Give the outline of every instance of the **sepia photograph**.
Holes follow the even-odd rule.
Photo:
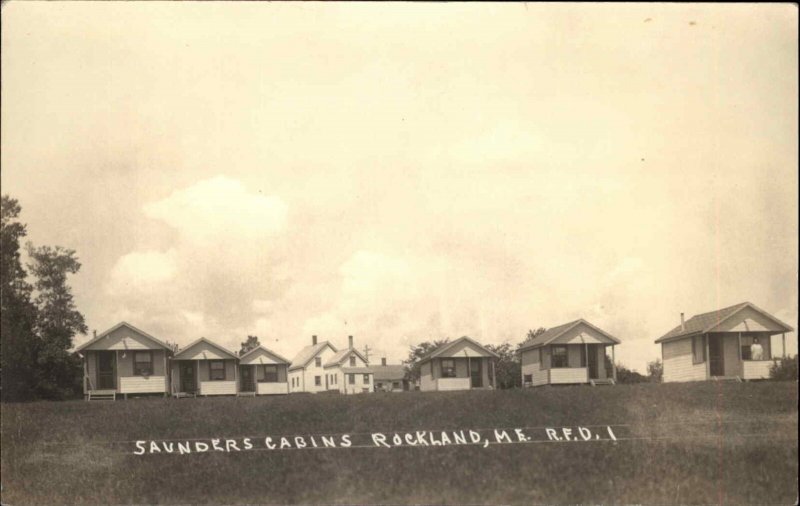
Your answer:
[[[790,3],[618,3],[254,1],[7,1],[2,2],[0,142],[0,504],[5,505],[792,505],[798,503],[798,112],[798,5]]]

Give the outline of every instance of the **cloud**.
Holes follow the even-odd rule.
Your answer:
[[[278,196],[266,196],[248,190],[240,181],[224,176],[217,176],[174,191],[164,199],[145,204],[142,209],[145,215],[172,228],[177,232],[163,249],[137,249],[121,256],[111,270],[106,289],[119,314],[137,315],[137,322],[157,334],[184,344],[201,336],[220,340],[223,345],[235,347],[249,328],[264,327],[264,322],[256,324],[257,316],[269,313],[275,298],[279,297],[289,283],[284,263],[286,259],[282,252],[287,226],[288,205]]]
[[[113,290],[122,291],[144,291],[155,288],[173,279],[177,270],[177,252],[173,247],[164,252],[151,250],[145,251],[135,251],[122,256],[113,267],[111,273],[111,286]]]
[[[194,241],[209,242],[217,241],[221,237],[233,237],[240,240],[249,240],[262,238],[282,231],[286,225],[288,206],[278,196],[266,196],[249,192],[241,182],[224,176],[219,176],[197,183],[187,188],[175,191],[165,199],[146,204],[143,209],[146,216],[162,221],[178,230],[184,237]]]

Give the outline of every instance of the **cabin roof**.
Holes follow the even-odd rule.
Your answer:
[[[375,381],[380,381],[401,380],[405,378],[406,371],[404,365],[381,365],[379,366],[371,366],[374,376]]]
[[[237,359],[239,358],[235,353],[205,337],[201,337],[182,348],[174,355],[173,360],[181,360],[180,356],[196,345],[202,342],[204,342],[212,347],[229,356],[233,359]]]
[[[471,338],[467,336],[463,336],[453,341],[445,343],[436,348],[420,359],[419,363],[423,363],[433,358],[440,356],[453,346],[462,342],[468,342],[478,347],[488,354],[498,359],[498,355]]]
[[[289,370],[292,370],[305,367],[312,359],[326,347],[330,347],[334,352],[338,352],[332,344],[327,341],[323,341],[313,345],[309,345],[300,350],[291,362]]]
[[[238,357],[242,360],[260,350],[287,364],[291,363],[287,359],[262,345],[259,345],[246,353]]]
[[[122,321],[83,344],[77,347],[75,351],[76,353],[96,343],[121,327],[127,327],[133,331],[152,341],[162,347],[168,350],[171,350],[170,346],[164,342],[146,332],[143,331],[124,321]]]
[[[372,368],[368,367],[344,367],[340,370],[345,373],[353,373],[372,374],[373,372]]]
[[[336,352],[324,365],[325,368],[340,365],[349,355],[352,352],[358,356],[364,363],[367,363],[367,359],[355,348],[348,348]]]
[[[583,319],[578,319],[549,329],[534,338],[523,343],[519,349],[522,350],[546,345],[554,341],[573,328],[579,325],[583,324],[589,327],[615,343],[620,344],[620,340],[585,320]]]
[[[760,313],[767,318],[778,324],[788,332],[793,331],[793,328],[779,320],[770,314],[749,302],[743,302],[738,304],[724,308],[696,315],[685,321],[683,326],[679,325],[674,328],[655,341],[657,343],[675,339],[708,332],[736,314],[740,311],[748,307]]]

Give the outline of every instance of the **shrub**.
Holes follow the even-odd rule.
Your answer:
[[[798,357],[796,353],[793,357],[785,357],[778,360],[776,359],[770,369],[770,378],[774,380],[798,380]]]

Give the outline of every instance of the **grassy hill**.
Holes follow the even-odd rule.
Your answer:
[[[113,403],[62,402],[58,403],[5,404],[2,413],[2,500],[9,504],[135,503],[366,504],[532,504],[536,503],[789,504],[797,500],[797,383],[707,383],[602,387],[567,387],[530,390],[355,395],[295,395],[277,398],[139,399]],[[606,441],[478,446],[326,449],[189,454],[132,455],[134,440],[293,435],[491,428],[583,426],[613,424],[620,440]]]

